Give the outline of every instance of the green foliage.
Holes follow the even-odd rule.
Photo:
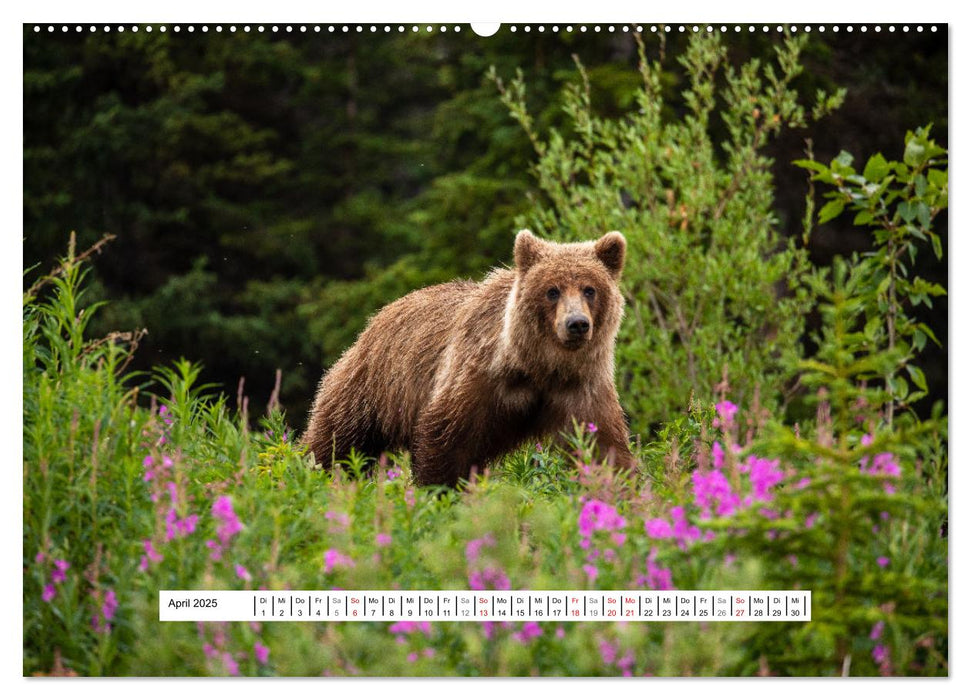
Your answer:
[[[948,177],[946,151],[930,139],[930,126],[907,132],[902,161],[888,161],[879,153],[869,158],[861,174],[854,169],[852,156],[843,150],[828,166],[813,160],[800,160],[795,163],[813,172],[812,179],[827,184],[827,202],[819,212],[819,223],[825,223],[846,211],[855,212],[853,224],[869,227],[874,247],[854,264],[862,268],[857,274],[869,285],[869,293],[860,293],[867,322],[862,332],[869,349],[884,348],[895,354],[884,370],[887,418],[891,423],[896,410],[909,407],[927,394],[928,389],[923,370],[913,360],[929,340],[939,344],[930,328],[912,315],[919,305],[932,308],[932,298],[945,295],[945,289],[912,273],[922,245],[929,243],[937,260],[943,257],[940,236],[932,229],[932,221],[948,204]]]
[[[715,525],[727,534],[720,545],[741,556],[792,560],[792,566],[766,568],[765,579],[781,589],[798,588],[813,590],[813,622],[794,633],[764,626],[751,642],[756,652],[781,655],[785,674],[856,673],[921,673],[947,669],[947,421],[938,403],[923,421],[909,407],[927,391],[920,371],[912,362],[925,326],[909,313],[945,291],[908,273],[922,242],[941,252],[930,221],[947,205],[945,152],[930,140],[926,129],[907,134],[904,162],[887,162],[880,154],[870,158],[862,176],[853,170],[849,154],[840,154],[829,167],[813,161],[799,162],[835,190],[819,214],[821,224],[847,208],[857,213],[855,223],[871,227],[874,250],[849,262],[838,257],[830,270],[817,270],[807,278],[822,318],[815,355],[799,362],[802,383],[818,408],[815,425],[796,429],[773,423],[750,447],[752,454],[770,454],[785,461],[790,485],[771,504],[775,515],[749,511]],[[727,450],[728,471],[737,474],[743,462]],[[726,445],[738,443],[735,424],[722,431]],[[751,658],[738,672],[755,672],[756,664]]]
[[[621,395],[637,432],[682,413],[691,395],[707,400],[716,395],[716,384],[730,375],[740,397],[752,397],[761,387],[764,398],[773,401],[782,387],[784,366],[794,358],[810,301],[797,285],[806,265],[805,252],[779,240],[773,200],[772,159],[764,153],[770,138],[783,129],[807,125],[806,109],[793,85],[801,70],[798,58],[806,38],[788,38],[776,47],[774,64],[751,60],[737,68],[726,63],[726,50],[717,34],[695,34],[678,60],[683,73],[684,114],[672,118],[667,108],[662,64],[649,58],[639,37],[641,83],[631,90],[630,108],[619,117],[601,117],[594,112],[587,72],[578,61],[580,82],[566,89],[562,104],[569,130],[551,129],[545,137],[539,133],[526,105],[526,86],[521,74],[507,86],[493,73],[504,103],[529,136],[539,157],[534,170],[542,196],[519,221],[544,236],[566,240],[588,239],[619,228],[630,244],[623,285],[629,306],[617,345],[618,382]],[[818,94],[813,114],[816,119],[838,105],[842,95]],[[728,136],[716,145],[715,129]]]
[[[766,567],[765,580],[784,589],[796,588],[813,590],[813,622],[794,632],[763,627],[750,643],[759,654],[770,650],[784,660],[777,671],[796,675],[922,673],[947,667],[947,540],[941,532],[946,519],[946,423],[937,410],[931,420],[919,421],[907,413],[890,424],[885,409],[887,393],[881,381],[899,370],[899,352],[872,344],[863,332],[873,300],[872,269],[836,260],[831,275],[820,273],[813,279],[823,317],[819,353],[803,363],[802,383],[815,391],[818,413],[815,425],[796,430],[776,424],[755,442],[753,451],[781,458],[791,472],[790,486],[776,498],[771,507],[782,517],[769,518],[757,512],[720,523],[731,535],[722,542],[730,551],[760,559],[791,560],[791,566]],[[737,670],[742,674],[755,671],[754,660]],[[730,472],[742,464],[730,454]],[[736,439],[726,430],[724,440]]]

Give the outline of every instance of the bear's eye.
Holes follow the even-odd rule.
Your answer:
[[[555,301],[559,299],[560,295],[560,291],[557,288],[553,287],[548,290],[546,294],[547,298],[551,301]]]
[[[583,291],[585,296],[590,299],[594,298],[596,291],[593,287],[587,286]]]

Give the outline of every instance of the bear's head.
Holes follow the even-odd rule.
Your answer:
[[[594,348],[612,347],[623,313],[623,298],[618,287],[626,252],[626,241],[621,233],[614,231],[606,234],[596,241],[562,244],[541,240],[526,229],[517,234],[514,249],[516,274],[515,305],[516,325],[539,334],[537,341],[548,339],[559,349],[571,353]]]

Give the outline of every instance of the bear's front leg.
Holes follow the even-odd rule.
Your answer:
[[[626,470],[632,469],[635,465],[635,460],[630,448],[630,441],[628,427],[621,407],[616,397],[605,398],[602,404],[591,407],[581,415],[576,416],[576,420],[583,420],[584,424],[591,424],[596,427],[595,439],[598,447],[600,458],[604,463],[614,466],[619,469]]]
[[[475,420],[470,416],[448,410],[450,406],[442,402],[434,402],[420,416],[411,446],[412,458],[412,471],[415,483],[420,486],[444,485],[451,487],[457,486],[459,479],[468,479],[472,469],[480,458],[476,451],[479,442]]]

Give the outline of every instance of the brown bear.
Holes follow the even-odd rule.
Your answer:
[[[570,430],[574,421],[594,424],[601,457],[625,469],[633,465],[628,432],[614,383],[614,342],[623,313],[623,298],[617,286],[625,259],[626,241],[619,232],[610,232],[595,241],[565,244],[543,241],[527,230],[518,232],[514,247],[515,269],[496,269],[481,282],[457,281],[416,290],[378,311],[354,344],[321,379],[303,440],[324,468],[347,455],[352,447],[371,456],[397,447],[411,450],[413,478],[418,485],[454,485],[480,467],[524,443]]]

